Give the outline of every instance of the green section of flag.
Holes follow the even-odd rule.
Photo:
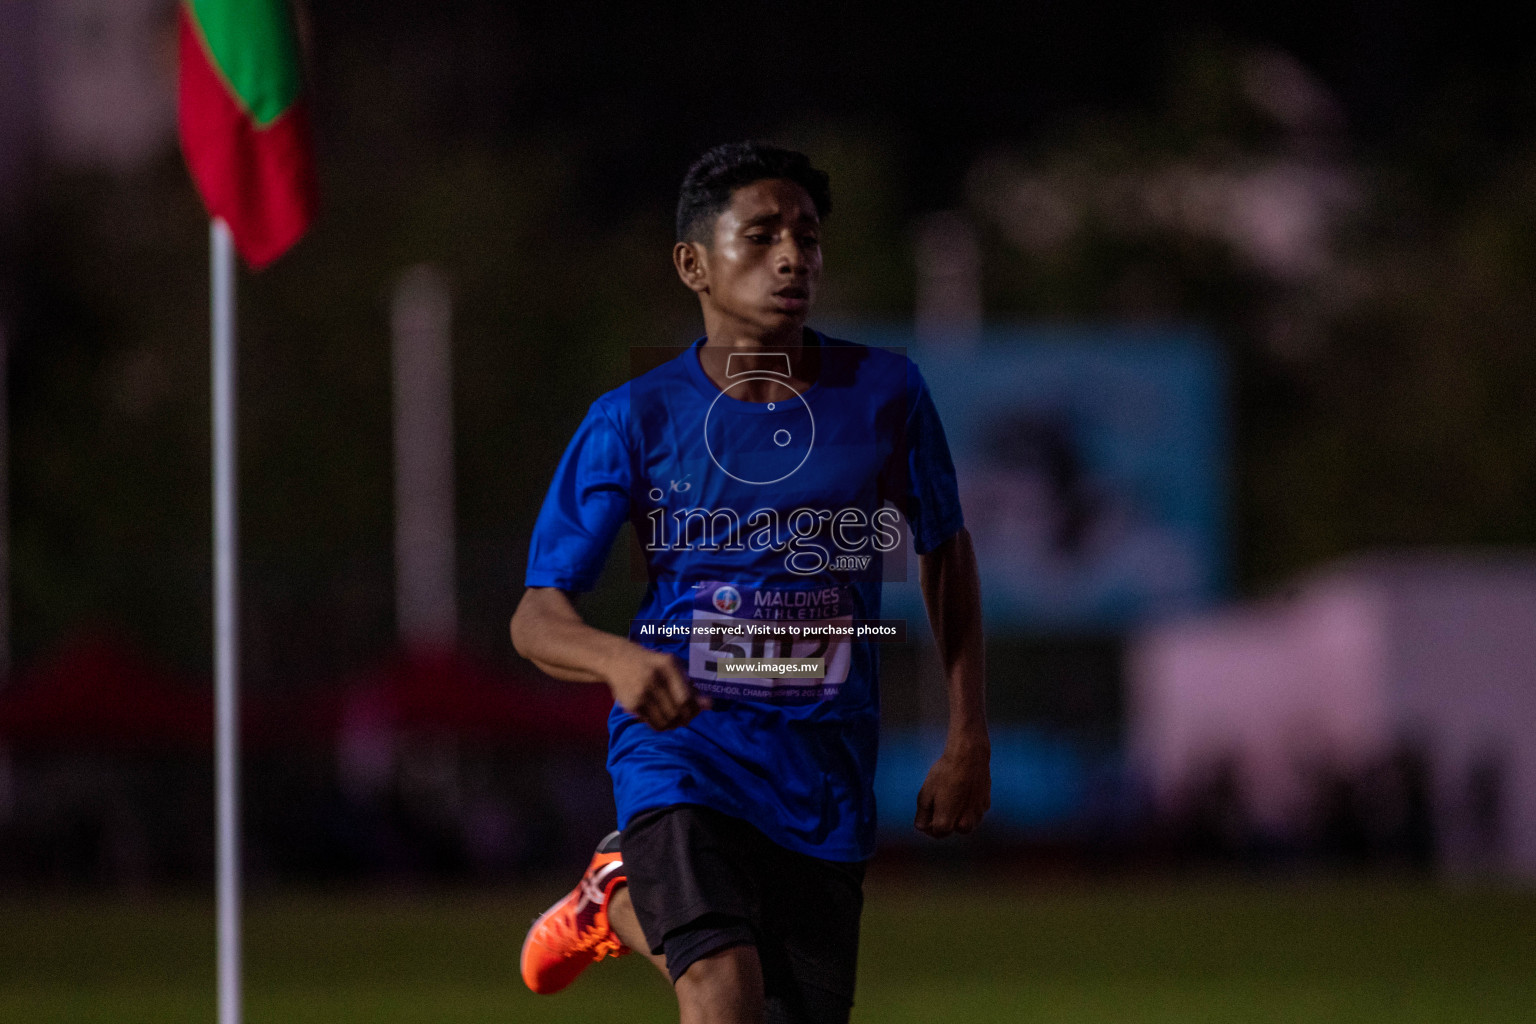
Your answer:
[[[187,0],[192,16],[210,52],[213,63],[258,128],[268,126],[293,104],[300,90],[300,63],[289,0]]]

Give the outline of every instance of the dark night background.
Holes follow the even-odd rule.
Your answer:
[[[969,350],[974,382],[1015,340],[1188,338],[1221,372],[1224,502],[1214,560],[1231,568],[1196,614],[1127,625],[1048,627],[1022,614],[987,636],[994,811],[975,836],[936,843],[911,831],[912,794],[937,749],[943,696],[931,644],[882,648],[881,846],[867,878],[855,1021],[1528,1021],[1536,996],[1536,46],[1523,18],[1489,6],[1387,0],[1259,4],[512,3],[297,0],[322,203],[308,234],[268,271],[238,273],[245,996],[252,1021],[676,1020],[673,994],[637,956],[596,968],[555,999],[530,995],[517,976],[527,922],[569,889],[612,821],[601,689],[543,678],[511,650],[528,535],[557,459],[589,402],[630,375],[634,350],[687,343],[700,330],[670,263],[673,204],[688,163],[709,145],[750,136],[802,149],[831,174],[834,208],[814,323],[921,335],[926,313],[996,330]],[[214,1019],[214,774],[208,222],[175,140],[176,0],[0,0],[0,1020],[178,1022]],[[396,605],[391,307],[406,280],[445,281],[451,309],[456,650],[409,644]],[[1085,448],[1067,406],[994,419],[987,457],[1073,478],[1052,494],[1080,522],[1135,507],[1073,461]],[[622,630],[638,597],[623,542],[583,612]],[[1033,524],[980,500],[1005,550]],[[934,269],[969,268],[962,302],[944,308]]]
[[[1317,564],[1375,547],[1536,543],[1536,347],[1536,133],[1536,66],[1528,34],[1465,6],[1368,2],[1271,7],[1210,4],[834,5],[375,3],[321,1],[301,16],[321,184],[322,214],[306,238],[269,272],[241,277],[241,447],[245,684],[250,692],[293,702],[376,664],[394,648],[388,316],[390,290],[404,267],[430,261],[445,271],[453,291],[460,648],[491,665],[516,666],[506,633],[536,505],[567,437],[591,399],[625,378],[630,347],[685,343],[697,328],[697,310],[668,265],[675,188],[692,157],[718,141],[755,136],[805,149],[833,178],[824,315],[833,320],[900,320],[913,315],[915,225],[937,211],[961,211],[977,226],[985,313],[991,322],[1194,323],[1216,338],[1231,370],[1233,597],[1271,593]],[[195,681],[208,679],[210,641],[205,217],[170,133],[144,159],[106,168],[52,159],[12,110],[3,297],[10,326],[11,649],[17,675],[70,647],[106,636]],[[1278,166],[1324,182],[1312,266],[1275,270],[1216,229],[1122,218],[1113,202],[1115,184],[1194,168],[1231,176]],[[994,712],[1002,719],[1113,737],[1120,725],[1119,635],[1024,635],[994,640]],[[993,200],[1030,181],[1086,190],[1076,232],[1041,242]],[[621,571],[589,607],[598,623],[622,625],[635,598]],[[1302,105],[1288,113],[1254,90],[1260,71],[1292,84]],[[167,97],[174,85],[169,6],[152,42]],[[888,712],[917,714],[906,695],[898,658]]]

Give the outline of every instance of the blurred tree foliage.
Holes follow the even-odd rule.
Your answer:
[[[1536,147],[1508,142],[1463,168],[1468,146],[1453,140],[1482,101],[1453,95],[1424,112],[1424,131],[1366,154],[1297,69],[1228,45],[1190,49],[1170,76],[1166,104],[1141,113],[1072,115],[1028,142],[982,154],[958,202],[982,227],[988,312],[993,318],[1166,319],[1210,325],[1233,355],[1238,560],[1244,587],[1265,586],[1327,558],[1375,544],[1536,541],[1535,378]],[[577,123],[563,130],[514,130],[498,106],[466,102],[466,91],[517,88],[516,60],[424,23],[415,43],[363,33],[319,51],[322,216],[309,236],[270,272],[241,278],[241,472],[248,676],[256,687],[298,686],[358,667],[388,647],[393,630],[388,306],[394,280],[412,263],[434,262],[452,281],[462,632],[465,647],[501,658],[536,505],[564,443],[592,398],[627,377],[630,346],[681,345],[698,329],[696,306],[670,270],[671,192],[636,203],[606,177],[628,172]],[[31,212],[13,376],[14,602],[19,663],[86,629],[119,629],[188,669],[206,671],[210,617],[206,222],[177,155],[127,177],[54,174]],[[907,173],[921,144],[880,119],[748,125],[809,150],[834,176],[825,313],[834,320],[907,316],[913,299],[910,223],[925,210]],[[1280,225],[1279,248],[1265,249],[1263,209],[1287,196],[1318,204],[1316,223]],[[611,626],[627,617],[633,581],[600,597],[592,612]],[[1238,220],[1259,233],[1223,228],[1221,188],[1244,195]],[[1291,75],[1291,108],[1264,93]]]
[[[1145,114],[1071,117],[1025,147],[1003,147],[976,164],[966,202],[983,229],[988,307],[992,316],[1190,321],[1214,328],[1233,366],[1234,482],[1239,583],[1246,590],[1269,587],[1324,560],[1375,546],[1536,543],[1536,236],[1536,141],[1486,124],[1486,110],[1530,108],[1535,100],[1453,86],[1412,118],[1403,134],[1365,152],[1324,87],[1288,55],[1204,39],[1187,46],[1173,66],[1162,107]]]

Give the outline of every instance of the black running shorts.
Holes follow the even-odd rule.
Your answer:
[[[675,805],[638,814],[623,832],[621,845],[632,903],[653,954],[664,954],[674,982],[695,961],[731,946],[755,945],[763,968],[768,1020],[772,1024],[847,1024],[854,995],[864,864],[824,860],[781,848],[745,821],[696,805]]]

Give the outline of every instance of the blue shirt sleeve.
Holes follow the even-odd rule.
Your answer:
[[[531,539],[525,585],[532,587],[553,587],[571,591],[591,590],[603,568],[614,538],[629,514],[632,464],[624,433],[602,399],[592,405],[564,453],[543,503]]]
[[[911,408],[904,430],[905,459],[902,473],[900,507],[912,529],[915,549],[919,555],[927,554],[963,528],[964,524],[953,463],[942,424],[926,383],[914,364],[909,363],[908,390],[911,397]]]

